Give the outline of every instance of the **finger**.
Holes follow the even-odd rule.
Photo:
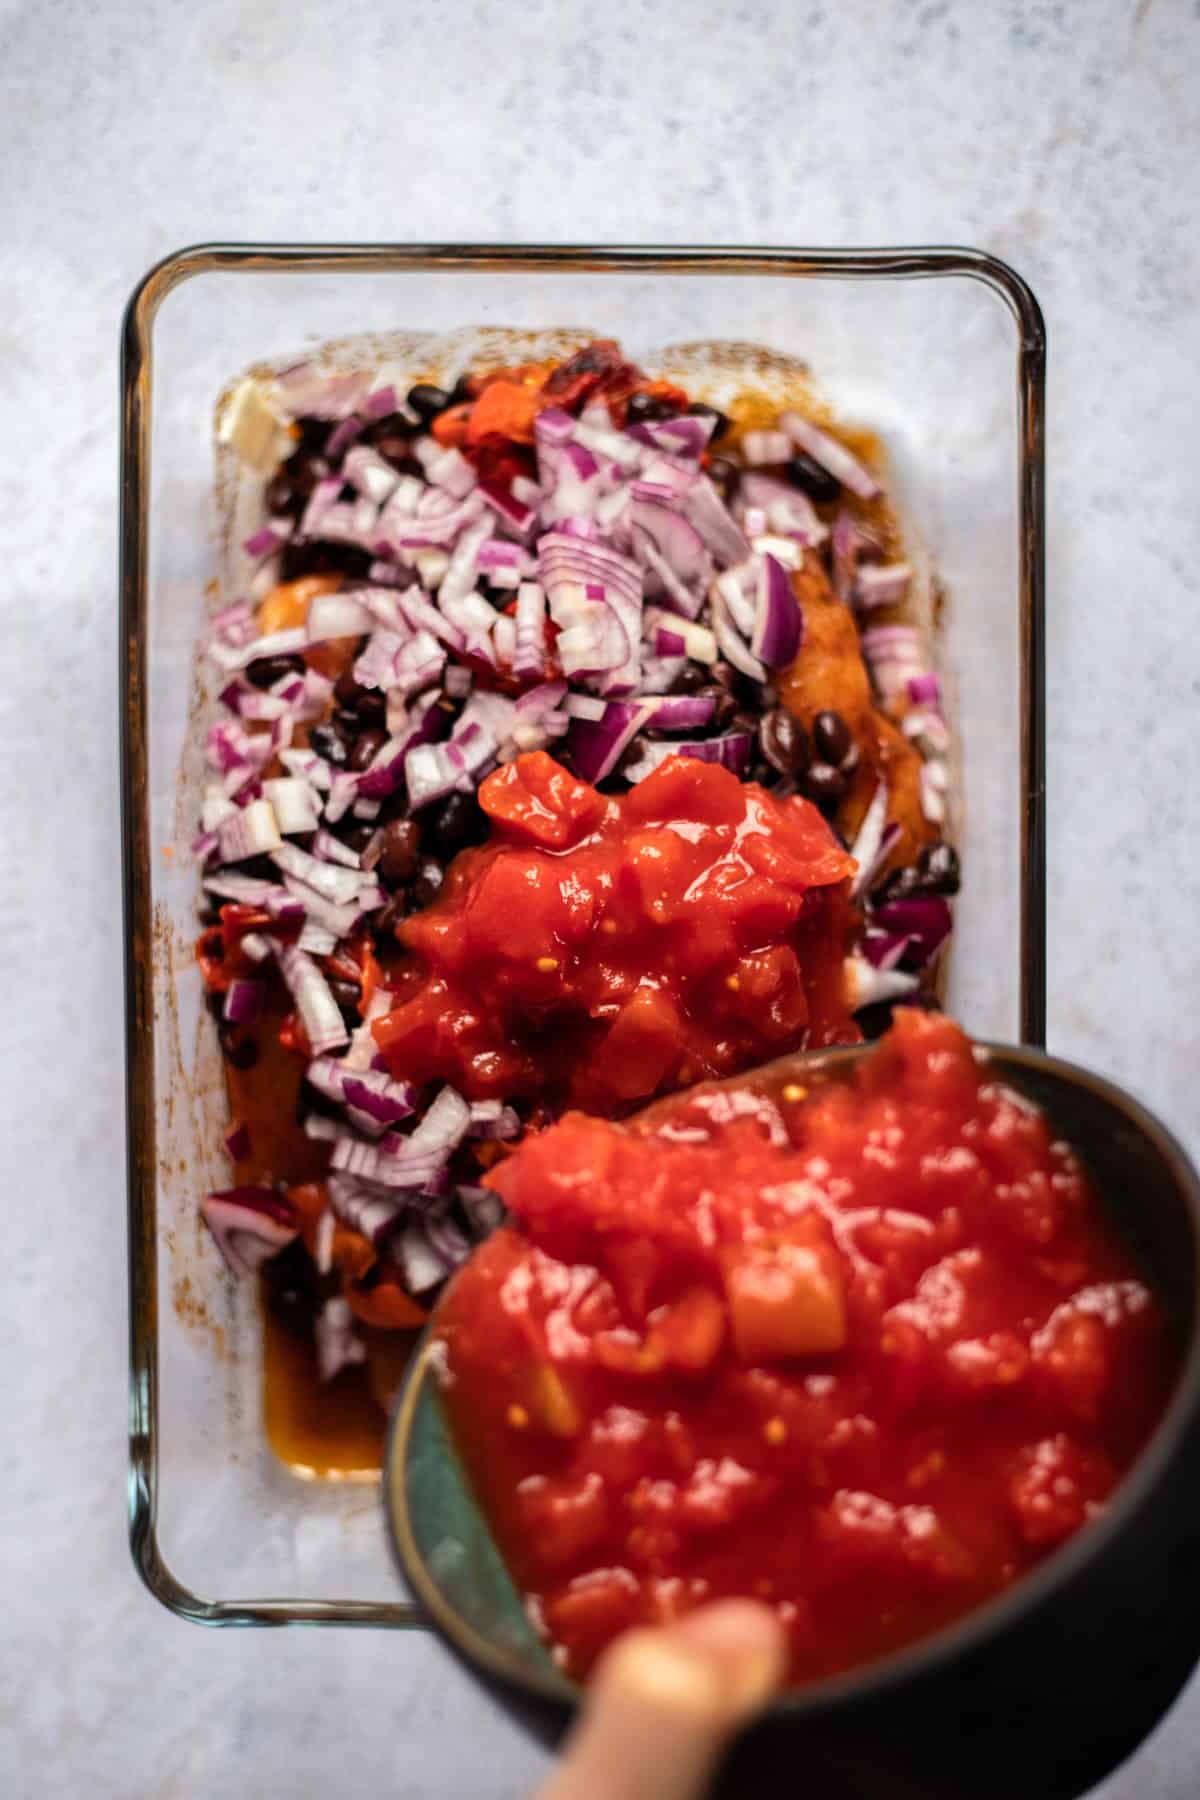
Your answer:
[[[766,1703],[781,1681],[785,1666],[785,1635],[773,1612],[751,1601],[726,1601],[709,1606],[662,1630],[634,1630],[616,1641],[598,1665],[581,1718],[567,1743],[564,1761],[541,1792],[540,1800],[698,1800],[732,1734]]]

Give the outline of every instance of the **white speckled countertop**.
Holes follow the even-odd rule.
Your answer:
[[[6,1618],[0,1641],[0,1791],[13,1795],[313,1797],[369,1792],[417,1800],[525,1794],[540,1763],[427,1638],[348,1632],[203,1632],[164,1613],[136,1584],[123,1540],[125,1283],[115,669],[117,334],[123,300],[146,266],[182,243],[206,239],[474,238],[804,244],[975,242],[1014,262],[1042,299],[1050,334],[1049,629],[1050,1045],[1131,1082],[1200,1151],[1194,1080],[1200,1043],[1200,805],[1194,780],[1200,539],[1195,493],[1200,294],[1200,7],[1195,0],[855,0],[693,0],[690,5],[411,0],[402,9],[354,0],[160,0],[157,4],[0,1],[0,293],[5,683],[0,718],[7,856],[0,888],[0,959],[9,994],[7,1301],[0,1324],[7,1459],[0,1543]],[[1200,1680],[1137,1758],[1100,1790],[1105,1800],[1184,1800],[1198,1789]]]

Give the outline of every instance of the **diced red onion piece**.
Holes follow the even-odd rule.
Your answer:
[[[636,784],[654,772],[671,754],[721,764],[743,779],[748,769],[753,741],[748,733],[736,732],[719,737],[687,742],[679,741],[644,743],[639,760],[625,769],[625,777],[632,784]]]
[[[658,702],[637,701],[631,702],[613,700],[607,703],[603,719],[594,721],[574,716],[566,739],[572,764],[581,778],[595,784],[612,772],[623,753],[636,735],[654,716]]]
[[[780,417],[779,424],[787,438],[816,461],[846,487],[863,499],[874,499],[881,491],[879,483],[862,462],[840,442],[794,411],[785,411]],[[784,458],[791,454],[790,444]]]
[[[359,853],[327,830],[322,829],[317,832],[311,847],[311,854],[320,860],[334,862],[349,869],[360,870],[363,866]]]
[[[848,849],[859,865],[851,882],[850,897],[857,897],[867,890],[879,865],[887,824],[888,788],[882,780],[877,785],[854,842]]]
[[[492,1139],[508,1139],[520,1134],[521,1126],[520,1119],[515,1110],[498,1099],[489,1099],[471,1103],[468,1135],[475,1138]]]
[[[225,1261],[233,1273],[240,1276],[252,1273],[266,1261],[293,1242],[298,1234],[299,1221],[294,1205],[272,1188],[264,1186],[242,1186],[207,1194],[201,1204],[200,1211]]]
[[[232,1024],[252,1024],[261,1014],[265,993],[263,982],[255,980],[233,978],[226,989],[223,1006],[223,1018]]]
[[[890,564],[865,564],[858,569],[853,598],[860,609],[865,610],[891,605],[901,605],[907,600],[911,584],[912,568],[907,562]]]
[[[803,639],[803,613],[786,571],[775,557],[768,554],[762,557],[757,586],[757,606],[750,646],[752,654],[770,670],[782,668],[794,661]]]
[[[307,622],[308,640],[313,643],[344,637],[358,636],[370,630],[373,620],[367,608],[354,596],[336,592],[315,595],[309,603]]]
[[[482,1239],[503,1222],[505,1209],[498,1195],[487,1187],[463,1184],[457,1188],[457,1197],[473,1234],[478,1239]]]
[[[260,854],[278,851],[283,843],[270,802],[265,799],[253,801],[221,825],[218,832],[219,853],[223,862],[239,862]]]
[[[786,462],[792,454],[792,444],[787,434],[781,430],[768,430],[758,429],[745,432],[741,440],[741,449],[745,462],[752,467]]]
[[[293,947],[283,946],[277,952],[278,965],[298,1010],[314,1055],[347,1043],[349,1034],[336,1001],[321,971],[307,954]]]
[[[908,698],[915,706],[930,706],[937,710],[941,704],[941,688],[938,676],[930,671],[910,678],[907,683]]]
[[[247,1160],[251,1153],[251,1140],[248,1128],[244,1122],[239,1120],[234,1123],[225,1134],[224,1145],[227,1154],[234,1163]]]
[[[896,936],[905,935],[911,939],[909,954],[922,966],[930,962],[951,932],[952,920],[950,907],[945,899],[938,895],[917,895],[887,901],[875,909],[872,922],[879,928]]]
[[[321,804],[316,790],[304,779],[297,777],[266,779],[263,783],[264,794],[273,811],[278,831],[283,835],[302,835],[316,830],[320,822]]]
[[[352,1310],[343,1295],[326,1299],[315,1320],[314,1335],[318,1373],[323,1382],[330,1382],[345,1368],[366,1363],[366,1346],[357,1331]]]
[[[657,728],[665,730],[696,729],[709,723],[712,719],[716,703],[712,695],[684,695],[645,696],[642,703],[653,706],[652,722]]]
[[[421,1223],[412,1223],[399,1232],[390,1247],[391,1253],[400,1266],[406,1290],[419,1299],[429,1293],[443,1282],[451,1272],[451,1267],[437,1252],[431,1244]]]
[[[919,986],[919,976],[897,969],[876,969],[866,957],[856,955],[845,958],[844,971],[848,1006],[855,1011],[880,1002],[898,999],[915,991]]]
[[[307,954],[314,956],[322,956],[332,954],[337,947],[338,935],[309,916],[305,921],[296,942],[296,947]]]

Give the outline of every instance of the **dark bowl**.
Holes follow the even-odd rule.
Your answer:
[[[834,1800],[1075,1800],[1131,1753],[1166,1712],[1200,1655],[1200,1177],[1170,1133],[1129,1095],[1092,1074],[1026,1048],[982,1047],[980,1052],[1005,1080],[1024,1091],[1083,1155],[1101,1199],[1171,1319],[1181,1347],[1180,1371],[1168,1410],[1104,1515],[1003,1596],[898,1654],[781,1697],[736,1748],[722,1776],[722,1794],[758,1794],[769,1784]],[[558,1740],[579,1693],[556,1671],[531,1629],[450,1441],[430,1364],[436,1350],[425,1338],[396,1403],[385,1460],[385,1497],[392,1546],[405,1580],[441,1636],[510,1713],[546,1742]],[[847,1069],[862,1050],[806,1058],[804,1068]]]

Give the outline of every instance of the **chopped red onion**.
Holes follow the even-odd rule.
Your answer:
[[[487,1099],[471,1103],[468,1136],[485,1139],[508,1139],[520,1135],[521,1123],[515,1110],[498,1099]]]
[[[741,442],[742,453],[747,464],[752,467],[786,462],[792,456],[792,442],[783,430],[752,430],[744,433]]]
[[[347,1043],[349,1034],[338,1006],[321,971],[307,954],[293,947],[283,946],[276,953],[280,971],[297,1007],[314,1055]]]
[[[850,854],[857,860],[858,867],[850,886],[850,896],[856,898],[868,889],[880,865],[884,851],[884,841],[888,828],[887,820],[888,790],[886,783],[881,781],[877,785],[854,841],[849,847]],[[892,836],[898,835],[898,827],[892,827]]]
[[[923,815],[931,824],[941,825],[946,816],[946,794],[948,787],[948,772],[944,763],[937,759],[924,762],[921,768],[919,778],[921,804]]]
[[[487,1236],[503,1222],[505,1209],[498,1195],[490,1189],[482,1186],[462,1184],[458,1187],[456,1196],[467,1219],[469,1227],[477,1240]]]
[[[251,1153],[251,1142],[249,1130],[244,1122],[236,1121],[225,1134],[224,1146],[229,1157],[235,1163],[247,1160]]]
[[[284,546],[295,527],[290,519],[281,518],[272,520],[268,525],[259,529],[244,541],[242,547],[245,553],[252,558],[269,557]]]
[[[320,860],[333,862],[354,870],[360,870],[364,865],[358,852],[327,830],[321,829],[317,833],[311,846],[311,854]]]
[[[376,450],[368,446],[357,446],[346,456],[342,471],[345,480],[361,495],[379,508],[389,499],[399,483],[400,475],[393,465]]]
[[[247,932],[240,938],[240,947],[242,954],[255,963],[261,963],[273,954],[273,945],[270,939],[258,932]]]
[[[775,557],[768,554],[761,558],[757,587],[757,606],[750,646],[752,654],[769,670],[783,668],[793,661],[803,640],[803,613],[786,571]]]
[[[274,813],[278,831],[284,836],[306,834],[316,830],[320,822],[321,804],[317,791],[304,779],[297,777],[266,779],[263,783],[264,794]]]
[[[518,588],[515,619],[516,636],[512,665],[514,674],[519,681],[540,680],[544,669],[546,652],[546,605],[544,589],[539,582],[523,581]]]
[[[653,707],[652,723],[658,729],[674,731],[699,728],[711,722],[717,703],[712,695],[684,695],[644,696],[643,703]]]
[[[405,1289],[418,1298],[430,1292],[444,1281],[452,1271],[451,1266],[432,1246],[422,1224],[414,1223],[405,1227],[396,1237],[389,1248],[401,1268]]]
[[[261,1015],[265,994],[264,984],[257,980],[233,978],[226,989],[223,1006],[223,1018],[231,1024],[251,1024]]]
[[[355,415],[350,415],[339,423],[329,435],[324,446],[324,455],[329,462],[336,463],[361,435],[363,428],[363,420]]]
[[[318,1371],[322,1382],[329,1382],[347,1367],[363,1364],[366,1360],[366,1346],[357,1331],[352,1310],[343,1296],[326,1299],[315,1321],[314,1334]]]
[[[307,623],[307,638],[313,643],[344,637],[359,636],[371,629],[372,619],[370,613],[356,596],[335,591],[330,593],[315,595],[309,604]]]
[[[299,1222],[295,1207],[286,1197],[267,1186],[242,1186],[207,1194],[201,1204],[201,1213],[227,1265],[236,1276],[249,1275],[298,1237]]]
[[[923,967],[931,961],[951,931],[952,919],[950,907],[941,895],[917,895],[886,901],[875,909],[872,922],[879,928],[896,936],[905,935],[911,939],[909,957]]]
[[[230,648],[241,648],[253,642],[259,636],[254,611],[246,601],[238,601],[218,612],[211,621],[211,631],[215,640]]]
[[[863,499],[872,500],[882,491],[878,482],[868,469],[846,446],[794,411],[786,411],[780,417],[779,423],[786,438],[810,456],[846,487]],[[790,443],[783,459],[791,455]]]
[[[655,715],[659,701],[640,701],[629,702],[613,700],[607,703],[603,717],[595,721],[573,716],[567,739],[572,765],[581,778],[595,784],[612,772],[623,753],[636,735]]]
[[[276,852],[283,847],[272,806],[267,799],[254,800],[221,825],[218,832],[219,853],[223,862],[238,862],[260,854]]]
[[[709,592],[713,634],[720,651],[730,663],[753,680],[761,684],[767,680],[767,671],[761,662],[749,650],[730,615],[730,604],[727,590],[732,591],[732,570],[712,583]]]
[[[331,954],[335,951],[338,941],[338,934],[319,923],[313,918],[307,916],[296,942],[296,947],[307,954],[314,956],[323,956]]]
[[[639,760],[625,769],[626,779],[634,785],[654,773],[669,756],[678,755],[719,764],[729,769],[740,778],[744,778],[748,769],[752,748],[750,733],[737,732],[718,737],[693,741],[647,742],[642,745]]]
[[[938,676],[930,671],[910,678],[907,683],[908,698],[916,706],[928,706],[938,710],[941,704],[941,690]]]
[[[534,504],[517,496],[515,482],[512,489],[506,489],[501,484],[487,480],[480,480],[478,491],[488,506],[519,536],[524,537],[537,521]]]
[[[866,958],[857,954],[845,958],[844,969],[848,1004],[854,1012],[879,1002],[898,999],[915,991],[920,985],[919,975],[895,969],[878,969]]]
[[[858,571],[854,589],[854,599],[860,609],[867,610],[890,605],[902,605],[908,598],[912,576],[911,566],[905,562],[890,564],[865,564]]]

